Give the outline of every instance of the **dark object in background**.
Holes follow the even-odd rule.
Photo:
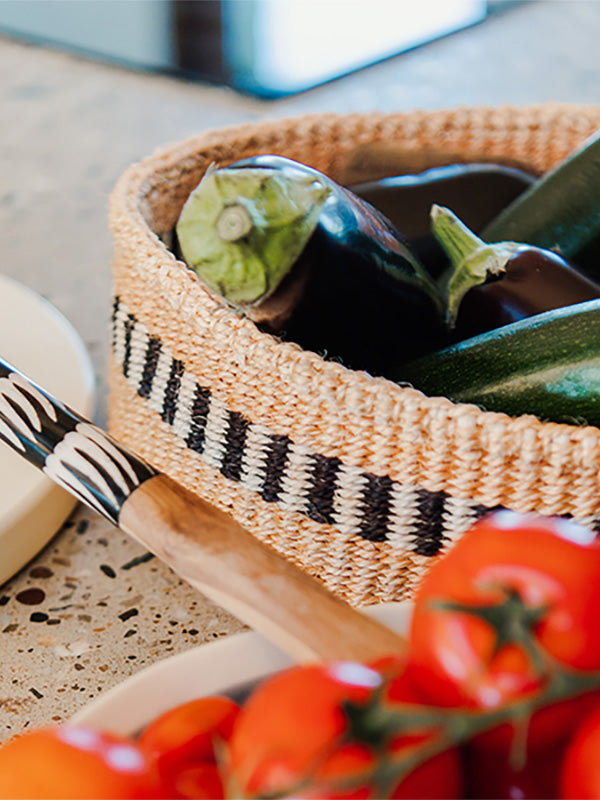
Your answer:
[[[430,274],[437,277],[447,265],[448,261],[442,248],[430,232],[430,212],[432,204],[451,208],[472,231],[478,232],[519,196],[537,181],[536,176],[518,169],[494,163],[469,163],[436,167],[417,174],[401,175],[351,186],[352,191],[382,212],[408,239],[414,252],[426,266]]]
[[[179,69],[193,76],[227,84],[239,90],[268,99],[300,92],[478,22],[485,18],[488,6],[485,0],[455,0],[451,4],[424,0],[411,5],[393,0],[343,0],[249,0],[175,0],[173,4],[175,38],[175,55]]]

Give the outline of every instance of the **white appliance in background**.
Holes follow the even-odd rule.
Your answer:
[[[0,32],[140,68],[173,71],[191,77],[230,85],[237,89],[267,98],[298,92],[483,20],[492,4],[483,0],[3,0],[0,4]]]

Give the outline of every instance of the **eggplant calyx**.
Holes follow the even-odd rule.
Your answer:
[[[323,206],[333,190],[328,184],[313,174],[301,175],[263,168],[238,169],[225,167],[220,169],[210,168],[186,201],[176,225],[177,236],[183,259],[210,290],[236,307],[244,310],[256,306],[274,294],[295,265],[317,226]]]
[[[254,224],[251,216],[248,210],[240,203],[236,203],[224,207],[216,221],[215,226],[217,232],[220,238],[226,242],[236,242],[248,235],[252,229]]]
[[[490,277],[499,276],[505,273],[508,262],[523,245],[515,242],[503,242],[488,244],[474,233],[450,210],[441,206],[433,205],[431,211],[432,233],[444,250],[451,263],[451,268],[446,280],[446,317],[449,327],[454,327],[462,299],[470,289],[487,281]]]

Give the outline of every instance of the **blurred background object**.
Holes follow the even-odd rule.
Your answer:
[[[6,0],[0,3],[0,30],[36,42],[54,45],[134,67],[167,71],[224,85],[261,97],[275,97],[296,93],[483,20],[491,4],[483,0],[421,0],[417,3],[400,0],[216,0]]]

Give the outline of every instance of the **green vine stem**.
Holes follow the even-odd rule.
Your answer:
[[[365,784],[373,785],[378,797],[388,796],[392,789],[412,771],[438,754],[460,745],[485,732],[502,724],[517,725],[527,723],[534,713],[548,706],[600,689],[600,672],[569,670],[548,659],[546,654],[546,664],[553,663],[553,668],[545,684],[540,690],[493,709],[486,710],[429,706],[401,702],[385,705],[382,697],[385,685],[364,706],[346,702],[343,707],[349,722],[348,730],[323,757],[323,763],[332,751],[356,739],[356,734],[362,732],[363,738],[375,743],[374,750],[379,757],[373,767],[318,788],[332,789],[338,792]],[[389,756],[385,746],[402,734],[428,737],[401,753]],[[298,783],[268,797],[272,800],[295,795],[289,793],[311,785],[311,775],[307,774]]]
[[[338,792],[355,788],[360,785],[369,784],[375,788],[377,798],[389,796],[393,788],[415,769],[441,753],[464,743],[476,736],[504,723],[513,724],[526,721],[537,711],[551,704],[575,697],[600,688],[600,672],[587,673],[560,671],[553,676],[542,692],[489,711],[439,708],[397,703],[390,709],[373,703],[366,707],[347,706],[346,711],[368,716],[370,727],[388,731],[390,737],[402,735],[403,731],[413,735],[421,733],[430,737],[398,755],[390,756],[383,748],[375,767],[325,786]],[[288,789],[273,796],[273,799],[291,796]],[[302,780],[302,786],[310,785],[310,778]],[[339,746],[348,742],[341,739]]]

